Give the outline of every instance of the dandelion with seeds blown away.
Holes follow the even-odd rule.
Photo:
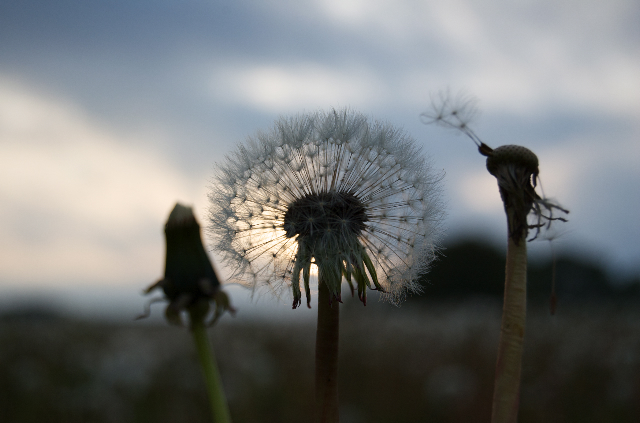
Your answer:
[[[266,285],[275,290],[289,286],[293,293],[293,309],[301,304],[301,273],[308,306],[310,306],[309,278],[312,263],[318,267],[320,281],[329,288],[331,301],[341,301],[341,284],[343,277],[365,305],[368,288],[382,291],[385,299],[397,304],[409,292],[418,292],[417,276],[425,272],[436,253],[443,214],[440,192],[441,174],[433,174],[411,137],[388,124],[370,121],[363,115],[347,110],[307,114],[278,120],[270,132],[261,132],[237,148],[218,168],[210,196],[211,205],[209,230],[214,239],[214,247],[233,271],[232,279],[254,288]]]

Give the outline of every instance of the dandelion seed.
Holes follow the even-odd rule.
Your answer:
[[[476,99],[463,93],[459,93],[456,97],[452,96],[449,90],[447,90],[439,93],[431,99],[431,108],[420,115],[422,122],[426,124],[434,124],[448,128],[459,130],[473,140],[479,147],[482,143],[473,131],[469,127],[469,123],[475,119],[479,113]]]
[[[441,174],[433,174],[411,137],[387,124],[372,122],[362,115],[348,110],[334,111],[327,113],[315,113],[280,119],[269,132],[261,132],[234,151],[218,169],[209,197],[211,202],[209,230],[214,240],[214,247],[222,256],[224,263],[232,269],[232,279],[255,288],[264,285],[272,287],[289,286],[293,294],[293,309],[301,303],[300,273],[309,306],[309,268],[314,265],[330,291],[332,300],[339,300],[343,277],[349,280],[353,274],[362,301],[366,302],[366,288],[379,290],[387,300],[397,304],[408,293],[420,290],[415,278],[428,268],[438,248],[443,212],[440,191]],[[255,162],[256,152],[269,152],[267,167]],[[231,222],[230,215],[247,223],[243,227]],[[412,238],[413,244],[397,242],[401,238]],[[245,168],[253,169],[251,173],[243,172]],[[237,192],[229,201],[228,195]],[[259,186],[254,180],[263,181]]]

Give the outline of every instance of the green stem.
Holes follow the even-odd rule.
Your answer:
[[[318,315],[316,339],[316,368],[315,381],[316,419],[316,423],[339,423],[338,380],[338,355],[339,333],[339,303],[335,301],[331,302],[331,295],[325,283],[319,277],[318,292]]]
[[[202,366],[208,393],[214,423],[230,423],[231,419],[225,395],[222,387],[221,380],[217,366],[215,356],[209,339],[207,334],[206,327],[203,321],[199,319],[194,319],[191,324],[191,329],[194,339],[199,359]]]
[[[504,299],[502,322],[497,361],[492,411],[492,423],[517,423],[520,391],[521,367],[523,351],[526,313],[526,283],[527,261],[526,233],[516,242],[512,237],[508,238]]]

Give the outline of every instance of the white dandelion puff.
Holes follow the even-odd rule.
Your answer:
[[[232,270],[231,279],[256,289],[264,284],[272,288],[289,287],[293,293],[293,309],[301,304],[301,281],[309,305],[309,280],[312,266],[317,266],[320,279],[329,289],[332,299],[340,300],[341,283],[344,279],[365,305],[367,288],[383,292],[383,297],[393,303],[401,301],[407,293],[420,291],[416,278],[426,272],[438,249],[443,213],[440,186],[442,173],[433,173],[412,137],[388,124],[370,120],[363,115],[347,110],[280,118],[269,132],[262,132],[237,147],[217,169],[209,197],[211,203],[209,230],[214,242],[213,247],[221,254],[224,264]]]

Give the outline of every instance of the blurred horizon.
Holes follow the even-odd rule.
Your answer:
[[[500,310],[503,292],[505,250],[478,238],[465,238],[446,243],[443,252],[430,271],[421,278],[423,293],[409,296],[397,307],[380,300],[376,291],[369,291],[368,308],[395,310],[402,315],[404,309],[427,308],[431,305],[448,304],[454,307],[467,301],[488,300]],[[25,290],[5,290],[0,299],[0,318],[10,316],[20,317],[83,318],[93,321],[131,322],[142,313],[151,299],[163,297],[160,291],[152,295],[143,295],[143,291],[151,282],[142,285],[87,287],[70,286]],[[562,253],[554,257],[540,257],[529,260],[528,277],[528,302],[536,307],[544,307],[550,300],[554,265],[556,286],[555,290],[560,309],[580,307],[590,304],[619,304],[640,303],[640,277],[633,277],[607,272],[607,268],[590,257],[567,253]],[[229,294],[237,315],[224,319],[283,321],[308,321],[316,318],[316,292],[312,289],[312,308],[291,309],[291,294],[288,290],[281,292],[279,299],[266,288],[253,293],[250,289],[237,284],[224,284],[223,289]],[[162,323],[165,301],[151,305],[151,315],[141,322]],[[351,298],[347,285],[343,284],[344,305],[350,308],[362,306],[357,299]]]

